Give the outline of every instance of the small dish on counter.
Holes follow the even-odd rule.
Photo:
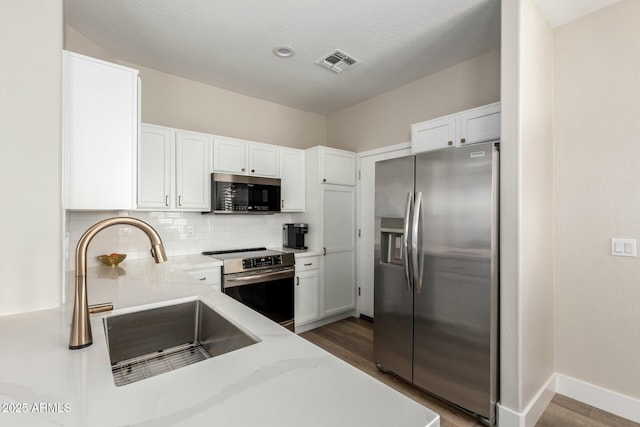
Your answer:
[[[104,255],[100,255],[97,257],[99,261],[105,265],[109,266],[113,268],[114,268],[125,259],[127,255],[123,254],[111,253],[112,254]]]

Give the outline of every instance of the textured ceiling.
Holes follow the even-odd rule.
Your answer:
[[[122,60],[281,104],[323,114],[335,111],[499,47],[500,43],[500,0],[492,0],[180,0],[65,0],[65,22]],[[337,75],[313,63],[335,49],[341,49],[363,62]],[[297,53],[291,58],[277,58],[271,53],[274,46],[291,45]]]

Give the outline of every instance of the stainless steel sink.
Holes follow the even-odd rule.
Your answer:
[[[107,316],[103,320],[115,386],[122,386],[186,366],[257,343],[258,339],[249,335],[205,304],[200,299],[166,306],[117,315]]]

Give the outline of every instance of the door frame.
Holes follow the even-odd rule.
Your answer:
[[[373,277],[374,249],[373,245],[374,239],[374,206],[369,209],[362,209],[366,204],[367,200],[373,200],[375,193],[375,176],[362,176],[362,162],[373,162],[410,155],[411,151],[411,142],[407,142],[357,153],[357,168],[358,172],[356,201],[356,227],[357,231],[356,244],[356,316],[363,314],[369,317],[373,317]]]

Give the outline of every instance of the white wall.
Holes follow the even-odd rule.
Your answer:
[[[65,27],[65,49],[117,63],[139,70],[142,83],[142,118],[143,122],[279,145],[302,148],[325,144],[327,122],[325,116],[266,101],[172,75],[135,64],[119,60],[103,49],[70,27]]]
[[[199,253],[203,251],[256,247],[276,248],[282,246],[282,224],[291,222],[291,214],[286,213],[260,216],[250,215],[204,215],[198,212],[94,212],[74,211],[68,213],[68,225],[70,248],[66,263],[66,269],[71,272],[74,268],[74,251],[78,241],[85,230],[100,220],[115,216],[130,216],[143,220],[156,229],[163,240],[166,252],[169,257]],[[127,260],[149,258],[149,241],[145,234],[134,227],[124,226],[114,226],[104,230],[94,237],[87,250],[87,265],[98,265],[97,255],[113,253],[127,253]],[[194,234],[189,233],[188,226],[194,227]]]
[[[63,0],[10,0],[0,2],[0,53],[3,59],[0,74],[2,93],[0,97],[0,133],[2,137],[0,160],[0,192],[2,200],[0,215],[0,315],[55,307],[60,304],[61,259],[61,162],[60,158],[61,136],[61,88]]]
[[[498,101],[500,100],[500,51],[496,50],[471,59],[442,71],[407,84],[329,115],[327,125],[327,145],[357,152],[364,151],[410,141],[410,125],[415,123]]]
[[[636,398],[640,400],[640,259],[610,257],[610,237],[640,238],[640,1],[627,0],[555,29],[555,170],[556,324],[556,366],[559,373]]]
[[[501,406],[522,415],[553,377],[554,371],[553,223],[553,32],[533,0],[503,2],[502,91],[503,130],[501,145],[501,302],[502,306],[501,327]]]

